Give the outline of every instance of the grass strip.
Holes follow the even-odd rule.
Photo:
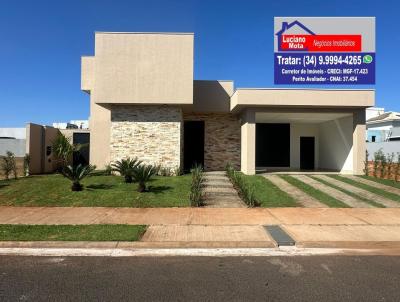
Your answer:
[[[271,182],[263,177],[258,175],[244,175],[246,182],[254,188],[254,192],[255,196],[261,207],[302,207],[292,197],[285,192],[280,189],[275,185]]]
[[[349,208],[349,206],[348,205],[325,193],[289,175],[278,175],[289,183],[295,186],[307,194],[311,196],[330,207],[337,208]]]
[[[400,189],[400,182],[392,180],[378,178],[364,175],[365,176],[357,176],[368,180],[369,180],[377,182],[385,185],[394,187]]]
[[[318,177],[312,176],[310,175],[311,178],[333,188],[342,192],[354,198],[362,201],[375,207],[381,208],[385,208],[385,206],[379,203],[375,202],[374,201],[361,196],[355,193],[342,188],[328,182],[322,179],[316,178]]]
[[[377,188],[364,184],[348,178],[343,177],[339,175],[328,175],[331,177],[349,184],[362,189],[389,199],[400,202],[400,196],[396,194]]]
[[[135,241],[139,240],[146,230],[146,226],[142,225],[60,225],[13,225],[5,224],[0,226],[0,241]]]

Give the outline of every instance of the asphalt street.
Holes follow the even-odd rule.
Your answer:
[[[0,301],[364,301],[400,301],[400,257],[378,256],[320,256],[286,257],[123,257],[119,258],[105,257],[33,257],[1,256],[0,261]]]

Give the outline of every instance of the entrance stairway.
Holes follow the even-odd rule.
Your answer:
[[[241,208],[246,207],[246,204],[241,200],[229,179],[224,171],[214,171],[212,172],[205,172],[204,175],[205,180],[203,190],[205,198],[205,207],[222,208]]]

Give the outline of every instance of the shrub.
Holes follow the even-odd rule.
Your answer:
[[[73,159],[74,153],[78,152],[84,148],[88,147],[88,144],[75,144],[71,143],[70,138],[66,137],[64,134],[60,133],[59,132],[56,138],[52,143],[52,146],[54,154],[57,159],[57,160],[61,166],[61,169],[66,166],[70,164]]]
[[[392,153],[387,155],[387,172],[386,170],[388,178],[389,179],[393,178],[392,177],[392,172],[395,155],[393,151]]]
[[[396,167],[394,180],[397,181],[398,181],[398,180],[400,173],[400,153],[397,153],[397,167]]]
[[[379,165],[382,167],[382,160],[385,155],[384,154],[382,150],[383,149],[380,149],[374,153],[374,164],[373,171],[374,177],[377,177]],[[382,174],[381,177],[383,176]],[[382,171],[382,168],[381,169]]]
[[[365,153],[364,168],[364,172],[367,177],[369,174],[369,167],[368,165],[369,153],[367,149]]]
[[[148,165],[142,164],[144,165],[138,165],[133,171],[133,180],[138,183],[138,187],[137,191],[140,192],[145,192],[147,188],[146,189],[146,184],[153,176],[157,174],[158,170],[157,166]]]
[[[23,164],[24,171],[24,175],[27,176],[29,175],[29,170],[30,160],[30,156],[29,154],[25,154]]]
[[[247,181],[246,183],[245,177],[242,173],[234,170],[233,166],[229,163],[228,163],[226,167],[226,173],[228,177],[233,184],[236,190],[238,191],[239,195],[246,204],[250,207],[255,207],[260,205],[260,204],[259,200],[258,202],[255,196],[254,189]]]
[[[104,175],[109,176],[111,176],[113,174],[113,170],[111,164],[107,164],[106,166],[105,164]]]
[[[9,178],[12,172],[14,174],[14,178],[17,179],[18,178],[17,174],[17,170],[15,156],[13,152],[7,151],[5,157],[2,157],[2,161],[1,168],[6,179],[10,179]]]
[[[204,180],[203,173],[203,169],[201,165],[195,165],[191,170],[191,174],[192,178],[189,196],[189,199],[192,207],[193,206],[199,207],[204,205],[204,202],[202,190]]]
[[[129,157],[126,159],[122,159],[112,164],[111,163],[112,170],[117,172],[122,176],[124,177],[125,183],[132,183],[133,181],[133,176],[135,171],[142,162],[137,159],[139,158],[130,159]]]
[[[64,167],[61,171],[62,175],[72,181],[71,191],[82,191],[83,187],[80,182],[81,180],[87,176],[93,171],[94,171],[96,167],[95,166],[87,165],[85,166],[81,164],[74,166],[69,165]]]

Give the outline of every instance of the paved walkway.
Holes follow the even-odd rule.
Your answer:
[[[348,178],[350,179],[367,185],[373,187],[384,190],[391,193],[400,195],[400,189],[391,186],[385,185],[381,183],[363,178],[358,176],[352,175],[342,175],[340,176]]]
[[[325,193],[346,204],[354,208],[369,208],[373,207],[373,206],[367,203],[357,199],[340,191],[336,189],[326,185],[312,178],[305,175],[293,175],[293,177]],[[324,175],[315,175],[315,177],[324,177]]]
[[[203,191],[205,194],[205,201],[206,207],[219,208],[241,208],[246,207],[246,204],[241,200],[229,179],[224,171],[217,171],[215,172],[205,172],[204,175],[205,179]]]
[[[0,207],[0,224],[40,224],[44,225],[61,224],[125,224],[138,225],[142,224],[149,225],[275,225],[283,224],[332,225],[400,225],[400,208],[373,208],[369,209],[351,208],[232,208],[120,208],[94,207]]]
[[[349,184],[339,180],[330,177],[325,175],[317,175],[316,178],[322,179],[336,186],[342,187],[342,188],[346,190],[354,193],[357,194],[362,197],[384,205],[386,207],[392,207],[396,208],[400,207],[400,203],[376,194]]]
[[[293,198],[295,199],[297,203],[301,204],[304,207],[311,207],[309,208],[315,207],[319,208],[318,207],[322,208],[327,206],[304,192],[286,181],[282,178],[277,175],[271,174],[264,174],[263,176],[275,185],[280,189],[288,194]]]
[[[115,243],[121,248],[180,248],[184,247],[199,248],[213,248],[274,247],[276,244],[262,226],[267,225],[279,225],[291,235],[298,247],[376,248],[400,248],[400,208],[384,208],[359,209],[351,208],[342,209],[332,208],[256,208],[227,208],[223,209],[201,208],[159,208],[149,209],[127,208],[90,208],[78,207],[74,208],[66,207],[0,207],[0,224],[143,224],[150,225],[141,242]],[[0,248],[18,245],[21,243],[5,242],[0,244]],[[82,247],[89,247],[93,244],[101,245],[104,243],[82,243]],[[68,243],[57,243],[54,247],[68,247]],[[26,243],[27,248],[34,243]]]

